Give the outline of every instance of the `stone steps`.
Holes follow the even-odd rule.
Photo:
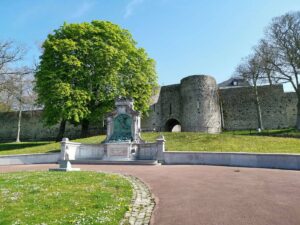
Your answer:
[[[71,164],[87,164],[112,165],[160,165],[157,160],[98,160],[90,159],[86,159],[84,160],[70,160]]]

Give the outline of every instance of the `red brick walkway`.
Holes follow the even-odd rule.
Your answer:
[[[147,183],[156,198],[157,205],[152,218],[152,224],[170,225],[174,225],[178,224],[183,225],[300,225],[300,171],[241,168],[205,166],[139,166],[75,165],[85,170],[108,171],[130,174],[138,177]],[[46,170],[51,167],[55,167],[58,165],[24,165],[22,166],[0,166],[0,172],[10,171],[31,170]]]

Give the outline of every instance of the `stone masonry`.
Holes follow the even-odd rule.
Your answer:
[[[124,176],[131,182],[133,189],[133,191],[132,206],[129,211],[125,213],[124,219],[122,220],[120,224],[123,225],[128,225],[126,224],[135,225],[146,225],[150,224],[150,221],[153,210],[154,210],[155,202],[150,191],[146,185],[141,181],[137,178],[132,176]]]
[[[213,77],[201,75],[194,75],[182,79],[179,84],[164,86],[159,88],[156,95],[152,97],[152,101],[148,117],[142,117],[141,124],[142,131],[171,131],[175,125],[180,125],[182,131],[201,131],[213,133],[221,132],[221,128],[228,130],[256,129],[258,128],[253,90],[251,86],[235,86],[226,88],[222,87],[218,88]],[[296,123],[297,103],[297,98],[295,92],[285,93],[282,85],[275,85],[271,86],[260,86],[258,90],[261,101],[262,113],[264,128],[271,129],[294,127]],[[21,140],[52,140],[56,137],[59,126],[47,127],[43,126],[41,115],[42,111],[23,112],[21,132]],[[7,141],[14,140],[16,136],[17,126],[17,112],[10,112],[8,113],[0,113],[0,141]],[[80,136],[80,126],[75,127],[68,124],[66,130],[66,136],[72,139]],[[105,132],[104,121],[97,124],[92,124],[90,131],[91,135]]]
[[[221,119],[217,84],[213,77],[204,75],[194,75],[182,79],[180,84],[165,86],[161,87],[157,97],[154,100],[148,117],[142,119],[142,130],[171,131],[175,125],[181,125],[181,131],[198,131],[212,133],[219,133],[221,130]]]
[[[180,84],[170,85],[161,87],[157,95],[153,98],[153,102],[150,108],[149,116],[142,118],[142,130],[147,131],[171,131],[175,124],[181,125],[181,131],[204,131],[212,133],[216,133],[220,128],[219,123],[219,111],[221,115],[222,128],[226,130],[234,130],[257,129],[258,127],[255,98],[252,86],[236,86],[225,88],[214,89],[214,82],[212,77],[200,75],[196,75],[183,78]],[[271,86],[267,85],[258,87],[259,96],[261,101],[263,124],[265,129],[273,129],[294,127],[296,123],[297,103],[297,98],[295,92],[285,93],[282,85],[275,85]],[[170,114],[170,105],[172,111]]]

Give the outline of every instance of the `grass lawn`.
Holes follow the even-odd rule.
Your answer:
[[[195,132],[186,132],[172,133],[168,132],[162,133],[166,139],[166,151],[182,151],[227,152],[245,152],[268,153],[296,153],[300,154],[300,139],[294,138],[275,137],[258,135],[247,135],[246,131],[239,131],[235,133],[231,132],[224,132],[221,134],[210,134]],[[58,151],[60,148],[59,143],[49,142],[30,142],[26,143],[22,143],[18,144],[14,143],[0,143],[0,155],[35,153],[40,153]],[[99,143],[105,139],[104,135],[100,136],[96,136],[88,138],[73,140],[84,143]],[[142,136],[145,141],[155,141],[159,133],[143,133]]]
[[[19,172],[17,173],[4,173],[0,174],[0,224],[4,225],[19,224],[86,224],[90,225],[95,224],[103,224],[107,225],[114,224],[118,225],[125,213],[129,208],[132,196],[131,184],[124,178],[117,175],[92,172],[70,172],[66,173],[58,172]]]
[[[43,141],[39,142],[24,142],[18,143],[14,142],[4,143],[0,143],[0,155],[24,154],[37,153],[44,153],[59,152],[60,150],[60,143],[56,142]],[[100,136],[92,137],[81,139],[77,139],[72,141],[77,141],[83,143],[88,143],[92,144],[99,143],[105,139],[104,135]]]
[[[60,147],[60,143],[50,142],[46,142],[40,141],[42,142],[22,142],[18,143],[14,142],[4,143],[0,143],[0,155],[6,155],[19,154],[38,153],[55,152],[59,151]]]
[[[300,138],[300,132],[294,128],[285,128],[287,129],[283,129],[265,130],[260,131],[262,132],[258,132],[255,130],[244,130],[228,131],[224,131],[224,133],[238,135],[253,135],[264,136],[283,137],[287,137]]]
[[[273,137],[258,136],[242,135],[236,135],[228,133],[216,134],[211,134],[191,132],[179,132],[177,133],[162,133],[165,137],[166,141],[166,147],[167,151],[191,151],[214,152],[245,152],[268,153],[300,153],[300,139],[293,138]],[[149,141],[153,141],[158,134],[152,133],[147,133],[149,134],[143,135],[144,139]]]

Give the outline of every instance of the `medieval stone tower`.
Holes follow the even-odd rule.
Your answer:
[[[215,80],[213,77],[204,75],[195,75],[189,76],[181,80],[180,84],[162,86],[155,99],[148,117],[142,120],[142,128],[145,130],[170,131],[177,125],[181,126],[181,131],[199,131],[211,133],[219,133],[221,130],[221,119],[218,94],[218,88]]]

